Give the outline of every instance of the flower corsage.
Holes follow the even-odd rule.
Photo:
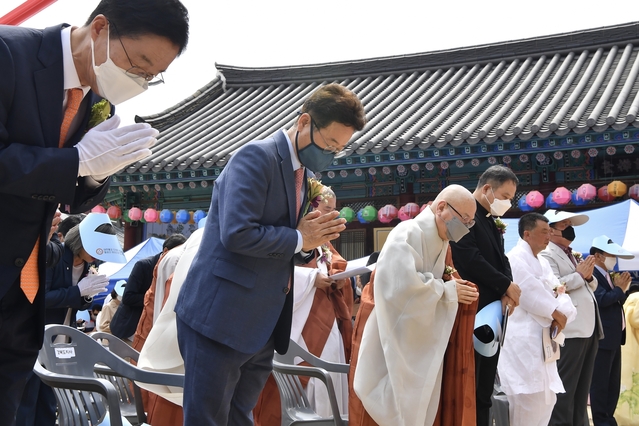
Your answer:
[[[320,256],[317,261],[326,264],[330,264],[332,259],[332,253],[330,249],[327,244],[324,244],[320,246]]]
[[[87,125],[87,131],[98,125],[108,119],[110,115],[111,111],[111,105],[106,99],[102,99],[102,100],[94,104],[91,108],[90,116]]]
[[[444,281],[449,281],[453,279],[453,274],[457,272],[457,271],[454,267],[447,265],[446,264],[445,269],[443,275],[443,277],[442,277]]]
[[[501,234],[505,234],[507,226],[508,225],[499,218],[495,218],[495,220],[494,221],[497,228]]]

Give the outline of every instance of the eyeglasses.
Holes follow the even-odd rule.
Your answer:
[[[314,121],[314,120],[311,115],[311,142],[316,145],[318,145],[314,142],[313,137],[313,124],[320,135],[321,136],[325,146],[323,149],[324,154],[329,154],[336,155],[342,152],[343,148],[341,149],[336,148],[333,146],[329,145],[319,129],[320,129]]]
[[[109,22],[113,27],[115,29],[118,36],[118,39],[131,66],[130,68],[125,71],[126,75],[133,78],[143,78],[151,86],[164,83],[163,75],[164,74],[160,73],[156,75],[147,73],[145,70],[140,67],[133,64],[123,43],[120,36],[116,26],[113,22]]]
[[[472,219],[468,221],[464,216],[459,213],[451,204],[447,202],[448,206],[462,219],[462,223],[469,229],[473,227],[475,224],[475,220]],[[468,222],[463,222],[466,221]]]

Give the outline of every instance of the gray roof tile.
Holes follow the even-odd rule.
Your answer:
[[[289,67],[249,68],[217,65],[219,75],[196,94],[162,113],[135,119],[148,122],[162,131],[152,156],[127,168],[125,172],[132,173],[183,170],[224,166],[232,154],[249,141],[268,137],[281,128],[291,125],[305,98],[319,86],[334,81],[345,85],[357,93],[365,106],[368,122],[364,130],[355,133],[343,156],[437,147],[519,140],[593,131],[601,132],[611,127],[619,131],[630,125],[638,127],[639,89],[639,22],[616,26],[459,49],[346,62]]]

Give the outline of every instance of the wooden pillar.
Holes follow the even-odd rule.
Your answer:
[[[124,245],[123,250],[126,251],[132,248],[143,241],[141,237],[142,233],[142,228],[140,223],[136,221],[135,225],[129,222],[125,222],[124,229]]]

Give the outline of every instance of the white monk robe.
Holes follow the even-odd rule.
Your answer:
[[[174,273],[168,298],[149,334],[139,356],[138,367],[146,370],[179,374],[184,374],[184,362],[179,350],[177,336],[176,316],[174,310],[179,293],[188,271],[200,245],[204,229],[197,229],[189,238],[184,245],[184,252],[177,263]],[[183,394],[183,389],[169,386],[138,383],[139,386],[160,396],[175,404],[182,406]]]
[[[412,426],[432,425],[437,413],[441,386],[443,359],[455,319],[458,305],[455,281],[442,281],[448,244],[439,237],[434,215],[428,207],[414,219],[402,222],[390,233],[377,262],[374,292],[375,305],[364,327],[354,380],[354,389],[367,412],[377,424],[385,426],[397,425]]]
[[[291,329],[291,339],[307,350],[308,349],[301,334],[308,319],[315,295],[316,289],[314,285],[315,279],[319,272],[328,275],[326,263],[317,260],[318,268],[312,268],[296,266],[294,270],[294,296],[293,317]],[[332,412],[326,387],[322,382],[314,378],[310,378],[307,388],[307,394],[310,404],[321,417],[332,417]],[[346,363],[344,345],[336,320],[335,320],[323,350],[320,358],[327,361],[341,363]],[[348,378],[346,374],[338,373],[330,373],[333,383],[340,414],[348,414]],[[303,361],[298,358],[298,362]]]
[[[511,265],[514,280],[521,288],[520,304],[509,318],[506,335],[499,359],[498,370],[502,389],[509,398],[513,395],[538,395],[534,397],[526,397],[523,408],[527,412],[525,421],[527,425],[548,424],[556,398],[556,393],[566,392],[557,370],[556,361],[545,363],[542,346],[542,330],[551,326],[553,313],[556,309],[566,315],[569,323],[576,317],[576,310],[567,294],[559,295],[556,299],[553,293],[553,288],[557,287],[560,283],[547,260],[541,255],[535,257],[528,243],[520,239],[517,244],[507,255]]]

